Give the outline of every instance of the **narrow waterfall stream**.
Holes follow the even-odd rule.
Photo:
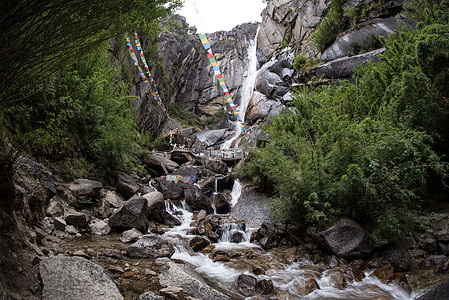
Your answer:
[[[240,104],[238,107],[239,114],[242,122],[235,121],[233,125],[235,132],[233,136],[222,144],[221,148],[224,149],[236,148],[238,146],[232,144],[239,138],[241,132],[240,128],[243,123],[244,125],[246,110],[251,99],[254,87],[255,80],[257,75],[257,66],[258,62],[256,54],[257,52],[257,39],[259,32],[259,27],[254,38],[250,43],[248,50],[248,68],[246,72],[246,76],[243,82],[242,87],[241,93]]]

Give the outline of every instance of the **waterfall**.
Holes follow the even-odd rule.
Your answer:
[[[248,67],[246,72],[246,76],[243,82],[241,92],[240,104],[238,107],[239,114],[241,118],[242,123],[238,121],[234,122],[233,126],[236,131],[234,136],[223,143],[221,149],[227,149],[231,148],[232,143],[239,138],[241,132],[240,129],[241,125],[244,124],[246,111],[253,92],[255,81],[257,74],[257,66],[258,62],[256,54],[257,52],[257,39],[259,32],[259,27],[254,38],[250,43],[248,50]]]
[[[237,178],[234,182],[234,184],[231,193],[232,200],[231,201],[231,208],[233,208],[238,202],[240,198],[242,190],[242,187],[238,179]]]

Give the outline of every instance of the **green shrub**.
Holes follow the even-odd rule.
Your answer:
[[[366,65],[357,71],[355,85],[345,82],[340,86],[321,86],[312,91],[306,88],[299,90],[293,101],[294,109],[275,117],[263,128],[268,137],[267,142],[250,155],[242,174],[273,193],[271,208],[274,216],[281,220],[322,227],[342,217],[353,218],[370,230],[372,240],[376,246],[404,237],[421,222],[418,212],[424,198],[430,191],[426,189],[430,184],[444,189],[447,182],[449,145],[449,106],[440,95],[449,95],[449,87],[445,83],[449,76],[449,24],[432,24],[409,31],[405,27],[391,35],[389,41],[383,41],[386,50],[379,58],[379,62]]]
[[[322,53],[329,46],[333,43],[338,35],[343,29],[343,15],[341,7],[341,4],[339,0],[334,0],[331,4],[325,19],[324,17],[317,26],[316,31],[312,34],[311,39],[317,46],[318,50]]]
[[[298,71],[300,71],[306,63],[308,59],[308,57],[303,53],[297,53],[294,58],[293,64],[293,68]]]

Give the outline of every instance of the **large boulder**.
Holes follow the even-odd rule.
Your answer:
[[[388,39],[388,35],[398,28],[398,24],[401,23],[413,28],[414,23],[406,20],[398,20],[395,18],[387,18],[385,19],[375,19],[371,20],[365,25],[355,30],[350,31],[338,37],[333,44],[324,51],[321,57],[321,61],[325,62],[334,60],[346,56],[351,49],[351,44],[356,43],[363,44],[368,37],[373,36],[382,36]]]
[[[17,160],[17,165],[19,166],[29,174],[39,181],[39,182],[46,190],[48,194],[48,198],[53,197],[57,192],[53,174],[48,168],[41,164],[26,157],[20,156]]]
[[[329,229],[322,231],[314,235],[316,242],[323,248],[345,259],[365,258],[371,254],[372,250],[367,234],[360,225],[353,221],[346,219],[342,219]]]
[[[133,258],[148,258],[169,257],[174,254],[174,249],[172,245],[167,241],[158,235],[154,234],[148,234],[143,236],[136,242],[128,247],[127,251],[129,256]]]
[[[164,197],[162,193],[156,191],[145,194],[142,197],[148,200],[148,219],[153,220],[159,223],[167,225],[172,225],[176,226],[182,224],[178,219],[167,212],[165,206]]]
[[[260,119],[265,119],[272,115],[277,115],[284,108],[281,102],[276,101],[272,99],[268,99],[265,95],[257,91],[254,91],[248,106],[245,118],[245,121],[250,125],[254,124]]]
[[[228,194],[230,196],[229,194],[219,193],[213,196],[213,197],[215,208],[215,210],[217,214],[226,214],[230,212],[231,208],[231,206],[230,199],[227,198]]]
[[[90,198],[95,198],[99,197],[101,189],[102,189],[102,183],[100,182],[87,179],[76,179],[76,180],[72,182],[69,186],[69,190],[76,196],[80,197],[82,196],[86,196]]]
[[[203,157],[200,157],[200,162],[203,167],[215,173],[222,174],[227,174],[228,172],[228,168],[226,164],[224,162],[217,158],[205,156],[201,156]]]
[[[187,295],[200,299],[214,299],[227,300],[233,298],[213,288],[191,267],[185,264],[179,264],[172,261],[166,261],[162,267],[159,277],[159,281],[162,286],[172,286],[181,287]]]
[[[68,257],[61,255],[50,257],[40,262],[39,270],[43,285],[42,296],[42,300],[57,300],[64,299],[68,300],[91,299],[102,299],[106,300],[119,299],[123,298],[109,273],[102,267],[84,258],[75,256],[73,257]]]
[[[66,213],[65,220],[67,223],[68,224],[78,227],[86,227],[89,221],[89,217],[87,214],[80,212],[72,211],[70,211]]]
[[[91,234],[103,236],[101,235],[108,235],[111,229],[109,225],[105,222],[103,220],[99,220],[99,221],[93,223],[89,226],[91,233]]]
[[[179,166],[177,163],[163,156],[156,153],[148,153],[143,156],[144,161],[147,165],[153,169],[157,169],[161,168],[164,173],[166,169],[169,173],[170,173],[176,170]]]
[[[116,186],[119,192],[120,193],[126,198],[130,198],[136,194],[136,193],[139,189],[139,187],[135,180],[130,176],[124,173],[120,172],[117,175],[116,182]]]
[[[158,191],[159,191],[164,195],[164,199],[179,200],[183,198],[184,194],[184,188],[183,190],[184,183],[180,181],[176,182],[177,181],[167,180],[167,177],[161,177],[157,186]]]
[[[410,271],[412,264],[412,258],[407,249],[396,245],[393,245],[386,249],[380,252],[376,252],[365,264],[367,268],[378,268],[382,266],[390,264],[394,267],[394,272],[403,272]]]
[[[117,195],[115,191],[108,191],[110,190],[106,191],[103,197],[103,200],[107,202],[112,207],[116,208],[120,208],[124,203],[123,199],[122,199]]]
[[[119,209],[112,214],[109,219],[109,226],[113,229],[120,231],[122,231],[134,228],[142,232],[147,232],[148,228],[147,209],[147,199],[140,197],[136,197],[129,200]]]
[[[255,294],[257,282],[257,278],[253,276],[244,274],[242,274],[237,277],[236,282],[238,288],[243,294],[247,296],[251,296]]]
[[[371,62],[378,62],[378,55],[384,52],[385,48],[381,48],[376,50],[365,53],[360,54],[349,57],[342,57],[318,66],[313,69],[318,77],[324,75],[327,77],[336,79],[337,78],[342,78],[347,77],[352,75],[357,67]]]
[[[221,139],[222,139],[227,129],[220,129],[216,130],[202,131],[196,134],[196,138],[203,143],[204,143],[209,147],[214,145]]]

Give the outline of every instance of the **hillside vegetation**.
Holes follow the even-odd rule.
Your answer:
[[[367,65],[357,71],[355,84],[346,82],[339,86],[322,86],[314,90],[308,88],[298,89],[291,109],[272,119],[264,128],[269,138],[252,156],[242,173],[261,186],[268,187],[273,192],[272,211],[280,220],[319,227],[327,225],[341,217],[353,218],[370,229],[372,238],[377,246],[406,236],[411,230],[425,223],[420,212],[425,200],[440,193],[447,187],[449,132],[449,105],[446,98],[449,92],[449,1],[427,1],[408,0],[404,6],[404,14],[419,22],[414,30],[403,28],[391,35],[389,40],[381,40],[386,50],[380,57],[380,62]]]

